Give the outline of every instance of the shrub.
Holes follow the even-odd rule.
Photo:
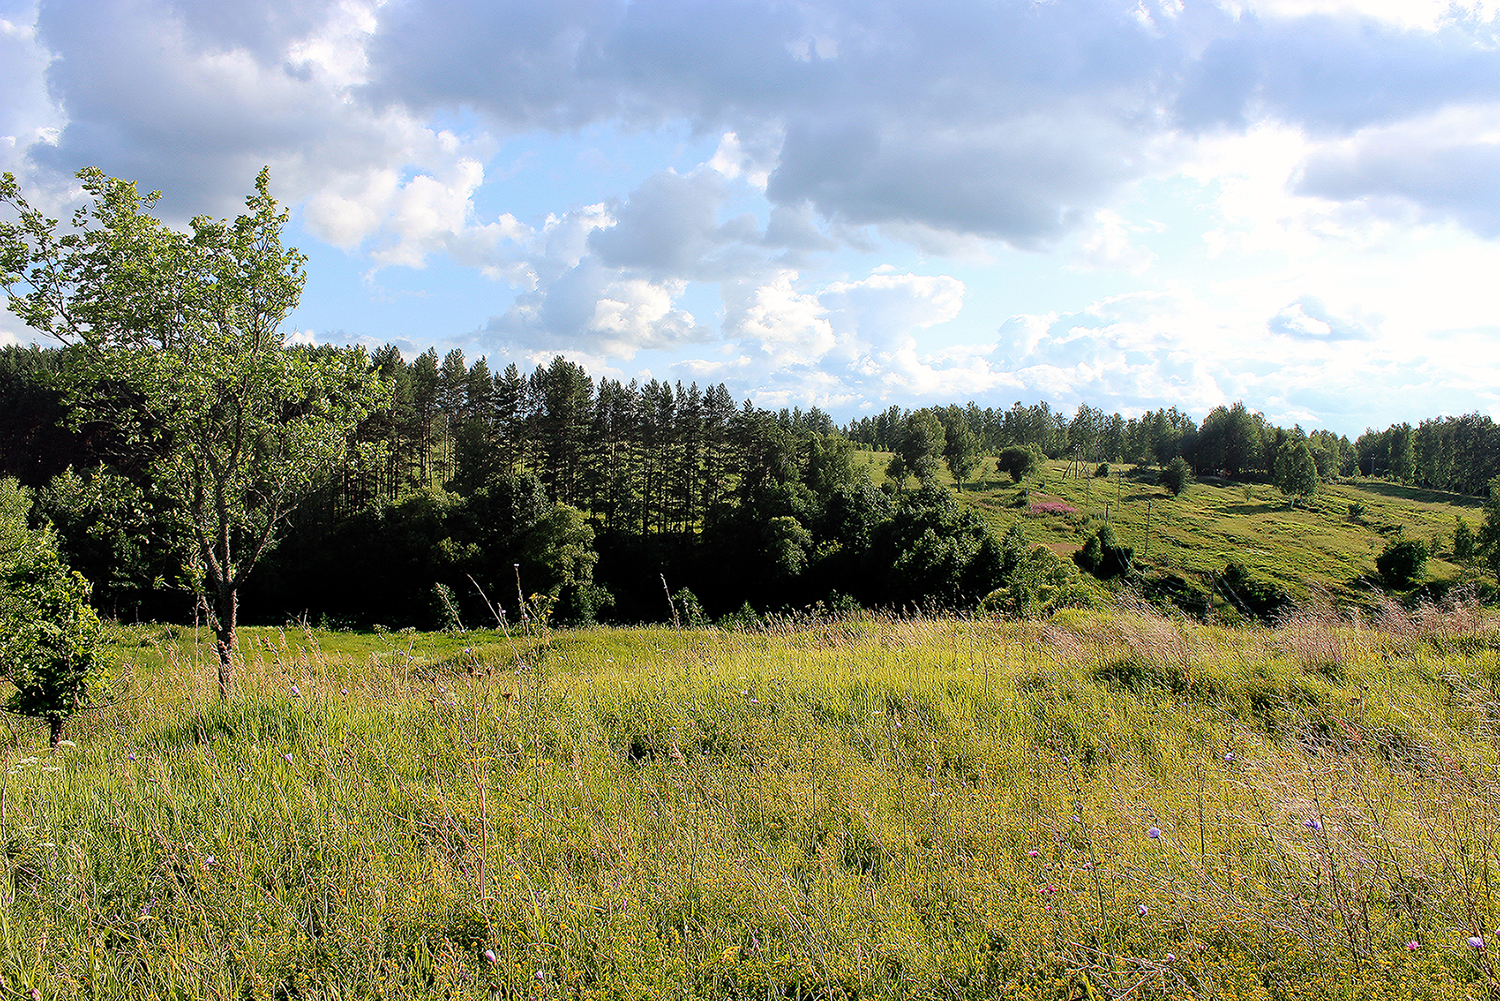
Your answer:
[[[1105,522],[1094,534],[1090,535],[1081,549],[1073,555],[1074,562],[1082,569],[1098,578],[1105,579],[1129,574],[1132,570],[1133,548],[1119,543],[1111,524]]]
[[[1181,456],[1177,456],[1165,467],[1159,475],[1158,482],[1176,496],[1180,495],[1191,480],[1191,472],[1186,462]]]
[[[980,612],[986,614],[1032,619],[1045,617],[1062,608],[1095,606],[1098,602],[1092,590],[1074,567],[1067,564],[1044,545],[1036,544],[1017,553],[1006,552],[1008,568],[1006,584],[987,595],[980,603]],[[1024,536],[1012,537],[1008,535],[1004,544],[1024,544]]]
[[[1098,465],[1094,473],[1095,478],[1108,478],[1111,474],[1111,468],[1109,463],[1105,462]]]
[[[1423,571],[1428,555],[1427,545],[1419,540],[1403,539],[1391,543],[1376,559],[1376,567],[1382,578],[1392,589],[1402,589],[1410,586]]]
[[[1253,577],[1243,564],[1231,560],[1220,576],[1219,583],[1221,592],[1240,613],[1248,617],[1268,621],[1273,620],[1292,605],[1290,597],[1277,585]]]
[[[88,602],[91,584],[62,563],[49,537],[39,534],[27,539],[4,560],[0,573],[0,664],[15,690],[4,705],[8,712],[48,721],[51,746],[57,747],[65,720],[93,703],[106,681],[105,663],[100,651],[101,623]]]
[[[1013,482],[1017,482],[1041,468],[1041,458],[1035,450],[1017,446],[1010,446],[1001,450],[997,459],[996,474],[1009,474]]]

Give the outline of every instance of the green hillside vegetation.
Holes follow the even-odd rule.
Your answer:
[[[244,628],[241,695],[219,699],[210,636],[180,627],[113,627],[113,656],[125,665],[114,705],[77,718],[70,742],[49,756],[44,725],[12,727],[0,796],[0,992],[14,997],[407,998],[1471,998],[1488,996],[1500,901],[1495,885],[1500,632],[1471,605],[1415,616],[1392,604],[1360,625],[1306,612],[1273,628],[1222,629],[1141,612],[1063,613],[1047,623],[861,617],[744,632],[594,629],[526,639],[497,634],[338,633]]]
[[[1068,463],[1048,460],[1043,474],[1018,483],[994,473],[996,459],[987,456],[979,465],[983,478],[964,484],[962,500],[980,510],[998,535],[1020,521],[1030,538],[1067,557],[1108,517],[1121,541],[1133,547],[1138,560],[1207,582],[1233,560],[1277,585],[1299,602],[1318,592],[1342,604],[1371,605],[1382,597],[1375,559],[1394,539],[1416,539],[1430,546],[1425,579],[1436,581],[1460,579],[1465,570],[1453,560],[1452,548],[1456,514],[1476,529],[1483,519],[1483,499],[1358,476],[1320,485],[1317,494],[1294,505],[1271,483],[1209,479],[1192,482],[1176,497],[1156,482],[1158,470],[1114,463],[1107,478],[1095,477],[1093,464],[1067,477]],[[890,452],[856,452],[856,465],[882,484]],[[1075,513],[1044,513],[1048,503],[1075,508]],[[953,479],[944,468],[938,480],[951,488]]]

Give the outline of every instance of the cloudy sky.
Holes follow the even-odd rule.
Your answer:
[[[265,163],[277,197],[293,208],[291,240],[310,256],[308,287],[291,324],[300,340],[451,350],[529,368],[561,352],[599,375],[720,383],[766,407],[818,405],[844,419],[894,404],[1050,402],[1071,412],[1080,402],[1128,413],[1176,404],[1197,416],[1238,398],[1277,421],[1348,432],[1441,414],[1500,411],[1500,38],[1494,0],[536,0],[245,0],[0,0],[0,167],[17,173],[32,201],[61,206],[84,164],[162,191],[168,216],[234,215]],[[27,337],[7,314],[0,339]]]

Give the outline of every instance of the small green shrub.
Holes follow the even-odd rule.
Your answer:
[[[1394,589],[1403,589],[1410,586],[1422,574],[1428,555],[1428,549],[1423,541],[1411,539],[1401,539],[1390,544],[1376,559],[1376,568],[1387,585]]]
[[[101,629],[100,619],[88,603],[91,583],[62,563],[49,537],[40,534],[27,538],[0,568],[0,665],[15,689],[4,706],[10,712],[47,721],[53,748],[60,742],[63,722],[95,701],[106,684],[106,665],[100,649]]]

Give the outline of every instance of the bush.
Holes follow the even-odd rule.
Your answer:
[[[982,614],[1030,619],[1043,618],[1062,608],[1094,607],[1098,602],[1092,590],[1074,567],[1067,564],[1046,546],[1039,544],[1026,546],[1024,535],[1008,533],[1002,544],[1006,569],[1006,583],[983,598],[979,607]]]
[[[7,556],[0,571],[0,666],[16,690],[4,704],[8,712],[48,721],[51,746],[57,747],[65,720],[93,703],[106,682],[105,662],[100,651],[101,623],[88,602],[91,584],[62,563],[49,537],[39,534],[27,539]]]
[[[1419,540],[1404,539],[1391,543],[1376,559],[1376,568],[1383,580],[1393,589],[1403,589],[1409,586],[1421,575],[1428,557],[1427,545]]]
[[[1094,473],[1095,478],[1108,478],[1111,474],[1111,468],[1109,463],[1105,462],[1098,465]]]
[[[1253,577],[1243,564],[1232,560],[1226,566],[1219,580],[1220,590],[1236,610],[1247,617],[1267,621],[1272,621],[1291,606],[1291,598],[1277,585]]]
[[[1158,482],[1176,496],[1180,495],[1191,480],[1191,472],[1183,457],[1177,456],[1159,473]]]
[[[1010,446],[1001,450],[997,460],[996,470],[997,475],[1008,474],[1015,483],[1041,468],[1041,459],[1035,450],[1017,446]]]
[[[1111,524],[1105,522],[1094,534],[1090,535],[1081,549],[1073,555],[1074,561],[1080,568],[1098,578],[1105,579],[1129,574],[1132,570],[1133,548],[1119,543]]]

